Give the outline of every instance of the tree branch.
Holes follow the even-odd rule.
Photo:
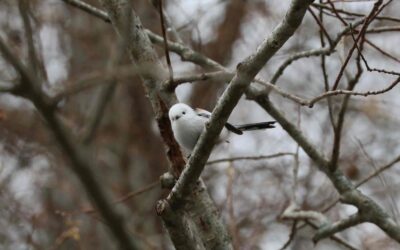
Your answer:
[[[317,231],[313,238],[314,244],[322,239],[333,236],[335,233],[340,232],[348,228],[362,223],[365,222],[364,218],[358,213],[353,215],[352,215],[345,219],[343,219],[334,223],[321,226]]]
[[[13,54],[0,37],[0,51],[5,59],[10,63],[21,76],[20,89],[18,93],[32,101],[35,106],[47,123],[60,147],[71,162],[71,167],[80,180],[88,194],[99,210],[114,236],[119,242],[121,249],[137,249],[136,243],[132,240],[132,236],[128,232],[119,214],[113,208],[110,201],[102,187],[95,178],[91,169],[94,169],[87,160],[86,149],[74,144],[73,141],[77,141],[71,137],[53,112],[53,108],[49,101],[48,97],[43,94],[37,86],[40,86],[39,81]]]
[[[99,9],[91,5],[79,0],[61,0],[64,2],[80,9],[103,20],[104,21],[110,23],[111,21],[108,15],[105,11]]]
[[[262,43],[257,50],[257,52],[238,64],[236,74],[219,100],[213,111],[209,122],[199,139],[192,153],[187,165],[167,199],[173,206],[178,204],[180,200],[188,194],[193,187],[200,175],[210,154],[215,141],[233,109],[236,105],[239,99],[257,73],[276,52],[293,34],[302,21],[308,6],[313,2],[309,0],[293,0],[282,22],[276,27],[271,36]]]
[[[280,153],[268,155],[252,156],[233,157],[229,158],[223,158],[210,161],[207,162],[207,165],[210,165],[225,162],[241,161],[248,160],[257,160],[270,159],[285,156],[294,156],[294,153],[290,153],[289,152],[285,153]]]
[[[128,7],[130,0],[101,0],[102,4],[106,8],[113,25],[119,35],[123,29],[123,20],[129,20],[130,34],[128,34],[128,42],[127,47],[131,57],[135,63],[141,67],[147,67],[149,70],[144,73],[140,74],[149,99],[154,111],[159,129],[162,137],[167,148],[167,154],[170,165],[170,172],[177,178],[184,167],[185,162],[178,145],[173,136],[168,115],[168,108],[177,101],[174,92],[162,86],[163,82],[168,78],[167,72],[160,62],[156,53],[145,31],[142,26],[139,17]],[[181,249],[202,249],[201,245],[216,245],[223,249],[231,249],[230,240],[222,222],[211,199],[206,190],[203,188],[196,193],[189,196],[191,200],[190,204],[194,207],[182,207],[182,209],[177,209],[161,201],[158,207],[158,214],[161,216],[173,242],[176,248]],[[201,218],[206,218],[211,222],[206,229],[201,227]],[[194,212],[200,208],[206,208],[201,210],[201,217]],[[204,237],[209,234],[214,235],[214,238]]]
[[[301,132],[296,129],[266,98],[259,96],[259,92],[255,87],[251,86],[246,91],[247,96],[254,100],[277,120],[293,139],[297,141],[302,148],[317,165],[321,171],[325,172],[332,182],[339,193],[343,194],[351,192],[355,192],[354,187],[341,171],[337,170],[333,173],[326,173],[330,163],[315,148],[315,147],[308,142]],[[370,212],[372,217],[375,217],[375,220],[370,219],[396,241],[400,241],[400,229],[376,203],[357,191],[357,194],[351,199],[346,201],[353,203],[356,206]],[[208,69],[217,70],[223,70],[228,71],[224,67],[212,60],[202,55],[179,43],[168,42],[168,46],[169,50],[179,54],[184,61],[190,61]],[[318,97],[310,103],[312,104],[328,96],[339,94],[352,94],[343,90],[338,90],[338,92],[327,92],[325,96]],[[163,40],[161,37],[154,34],[149,31],[145,31],[153,43],[162,44]],[[394,82],[386,89],[380,92],[385,92],[396,86],[398,82]],[[372,94],[367,92],[363,93],[360,93],[355,94],[360,96]],[[377,19],[381,19],[379,16]]]

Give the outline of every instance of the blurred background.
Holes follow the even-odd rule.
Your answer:
[[[155,212],[155,203],[167,193],[158,186],[158,177],[168,170],[164,147],[159,135],[152,110],[139,78],[135,76],[120,77],[106,105],[100,121],[94,121],[104,87],[109,82],[103,76],[115,54],[117,38],[111,25],[60,0],[31,0],[26,11],[32,24],[32,36],[39,60],[38,68],[34,71],[44,77],[42,89],[51,96],[86,81],[95,86],[64,95],[58,106],[60,119],[90,147],[97,177],[116,201],[128,195],[132,196],[114,204],[123,214],[131,233],[140,241],[144,249],[173,249],[169,238]],[[29,101],[3,92],[0,96],[0,249],[115,249],[116,245],[69,166],[68,162],[55,145],[54,139],[40,116]],[[206,185],[222,215],[237,249],[280,249],[288,241],[293,222],[279,218],[290,202],[293,166],[299,165],[298,186],[296,196],[301,209],[321,211],[339,197],[329,181],[283,129],[279,125],[274,130],[250,132],[240,136],[231,135],[229,143],[216,148],[203,174]],[[283,18],[290,1],[266,0],[165,0],[165,10],[184,43],[188,46],[232,70],[240,61],[249,56]],[[399,87],[381,95],[350,98],[342,133],[342,148],[338,166],[356,183],[371,173],[400,155],[400,110]],[[343,96],[332,97],[330,110],[326,98],[309,109],[272,92],[269,98],[305,135],[324,155],[330,156],[334,137],[331,116],[337,117]],[[388,31],[367,33],[363,53],[371,67],[394,71],[400,68],[399,36],[400,26],[400,1],[392,1],[378,16],[387,18],[376,19],[369,28],[391,27]],[[289,65],[275,83],[285,91],[306,99],[317,96],[326,90],[320,56],[303,58]],[[295,34],[261,71],[257,77],[270,81],[281,64],[294,53],[321,48],[320,27],[311,14],[307,13],[302,24]],[[0,35],[20,58],[28,60],[27,42],[18,2],[14,0],[0,0]],[[399,219],[399,166],[395,165],[362,186],[361,190],[380,204],[395,218]],[[400,249],[399,245],[374,225],[363,224],[338,233],[339,237],[357,249]],[[227,83],[210,81],[180,85],[176,90],[179,101],[198,107],[212,110]],[[243,97],[228,120],[234,124],[272,120],[270,116],[254,102]],[[298,229],[289,249],[349,249],[345,245],[333,240],[324,240],[315,245],[311,240],[315,229],[306,224]],[[327,82],[332,85],[353,43],[352,36],[344,36],[332,54],[326,57]],[[349,12],[341,14],[347,22],[353,22],[370,12],[375,1],[354,0],[350,1],[330,1],[336,8]],[[145,28],[161,35],[158,12],[148,0],[135,0],[132,5]],[[393,81],[393,76],[366,71],[365,67],[354,89],[363,91],[383,89]],[[318,16],[323,15],[323,24],[328,34],[333,38],[345,27],[336,17],[327,1],[315,2],[327,7],[321,15],[319,5],[310,8]],[[171,53],[172,65],[176,76],[207,72],[207,70],[189,62],[182,62],[179,56]],[[352,206],[337,204],[324,213],[330,220],[335,221],[356,212]],[[2,86],[15,82],[16,73],[0,58],[0,82]],[[358,70],[353,55],[338,88],[345,89]],[[155,46],[164,64],[165,60],[162,47]],[[97,0],[84,0],[89,4],[101,8]],[[125,56],[121,67],[131,65],[129,58]],[[235,157],[254,157],[248,160]]]

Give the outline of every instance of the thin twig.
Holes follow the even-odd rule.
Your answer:
[[[298,220],[293,220],[291,229],[288,239],[284,244],[279,250],[283,250],[287,248],[290,245],[294,238],[297,230],[297,226]]]
[[[336,125],[335,123],[333,127],[334,135],[334,140],[332,148],[332,153],[330,163],[330,169],[333,173],[336,170],[338,163],[340,152],[341,147],[342,131],[344,124],[345,117],[348,105],[350,99],[350,95],[346,95],[343,99],[338,115]],[[349,80],[347,90],[353,91],[361,76],[363,71],[361,66],[360,59],[360,54],[356,57],[357,67],[357,71],[354,77]],[[363,37],[360,41],[364,41]]]
[[[371,173],[366,177],[362,180],[356,184],[356,186],[357,188],[369,181],[371,179],[377,176],[381,173],[390,168],[396,164],[400,162],[400,155],[387,164],[377,169]]]
[[[70,80],[64,83],[64,88],[56,93],[52,98],[52,103],[56,104],[66,98],[79,93],[86,90],[100,86],[114,79],[117,84],[126,83],[128,81],[121,81],[129,77],[132,77],[145,72],[149,69],[138,67],[140,66],[134,67],[131,65],[120,65],[122,66],[117,66],[111,69],[105,70],[104,69],[91,72],[83,75],[78,79],[74,80]]]
[[[371,95],[377,95],[382,94],[389,91],[395,87],[400,81],[400,77],[394,81],[387,87],[383,89],[379,90],[372,91],[360,92],[345,90],[341,90],[329,91],[321,95],[314,98],[309,101],[308,106],[313,107],[311,106],[320,100],[328,96],[330,96],[342,94],[346,95],[363,96],[365,97]]]
[[[383,26],[381,27],[377,27],[369,29],[365,32],[368,34],[376,34],[386,32],[396,32],[400,31],[400,26]]]
[[[316,15],[313,10],[309,7],[308,10],[310,12],[314,19],[317,23],[320,28],[320,29],[325,35],[328,40],[330,47],[333,47],[333,42],[329,34],[326,30],[322,22],[321,21]]]
[[[223,158],[214,160],[207,162],[207,165],[209,165],[226,162],[240,161],[249,160],[261,160],[275,158],[285,156],[289,156],[289,155],[293,156],[294,155],[293,153],[285,152],[284,153],[280,153],[268,155],[252,156],[233,157],[229,158]]]
[[[387,164],[375,170],[366,177],[357,183],[355,186],[357,188],[363,185],[373,178],[379,175],[379,174],[395,165],[399,162],[400,162],[400,155],[399,155]],[[327,212],[328,211],[338,203],[341,200],[337,199],[335,200],[323,209],[320,211],[325,212]]]
[[[104,11],[97,8],[82,1],[78,0],[61,0],[64,1],[66,3],[78,8],[86,12],[99,18],[108,23],[112,22],[111,21],[107,13]]]
[[[332,91],[327,91],[313,98],[309,99],[305,99],[285,91],[276,85],[259,79],[255,79],[254,82],[262,85],[266,87],[266,88],[260,91],[255,91],[251,94],[255,97],[265,96],[272,90],[274,91],[283,97],[291,100],[303,106],[307,106],[311,108],[315,105],[314,104],[322,100],[331,96],[342,95],[348,95],[361,96],[366,97],[372,95],[377,95],[382,94],[389,91],[395,87],[399,83],[400,79],[398,78],[387,87],[383,89],[371,91],[361,92],[341,89]],[[199,81],[211,79],[219,79],[222,81],[228,81],[233,78],[233,74],[225,71],[216,71],[218,72],[205,73],[189,76],[185,76],[174,79],[174,86],[186,83],[195,81]],[[169,87],[169,82],[165,82],[166,87]]]
[[[321,60],[321,69],[324,83],[324,87],[325,91],[329,91],[329,82],[328,75],[326,67],[326,55],[323,54],[320,56]],[[334,129],[335,125],[333,114],[332,98],[328,97],[327,99],[328,109],[329,119],[331,124]],[[322,30],[320,30],[319,33],[321,47],[325,47],[325,41],[324,36]],[[320,9],[319,13],[319,17],[321,21],[322,25],[324,22],[324,13],[322,9]],[[322,0],[320,0],[321,3]]]
[[[352,27],[348,26],[343,29],[343,30],[339,32],[333,40],[329,47],[324,45],[322,48],[315,49],[294,53],[283,62],[276,71],[270,81],[271,83],[276,84],[277,81],[287,67],[295,61],[300,59],[302,58],[315,56],[326,55],[333,53],[336,47],[343,37],[348,34],[349,30],[350,32]],[[365,22],[364,18],[354,22],[351,26],[356,27],[360,25]]]
[[[29,16],[28,14],[29,10],[29,2],[26,0],[18,0],[18,7],[23,21],[25,34],[25,37],[27,41],[28,53],[30,65],[33,71],[38,73],[39,75],[41,72],[41,77],[42,77],[46,76],[40,70],[40,65],[36,50],[35,48],[33,32]]]
[[[125,202],[139,195],[151,190],[156,187],[160,185],[160,181],[157,180],[139,189],[128,193],[113,201],[113,204],[116,204]],[[92,213],[97,212],[97,210],[93,208],[86,208],[81,210],[83,211],[81,212],[88,213]]]
[[[386,74],[400,76],[400,72],[392,71],[388,71],[383,69],[375,68],[371,68],[368,63],[361,50],[357,44],[357,42],[355,41],[356,37],[355,39],[352,33],[352,37],[355,42],[354,42],[355,47],[358,51],[360,55],[362,60],[368,71],[373,72],[383,73]]]
[[[369,40],[367,39],[365,39],[365,42],[372,47],[378,51],[382,54],[391,59],[399,63],[400,63],[400,59],[399,59],[395,57],[389,53],[385,51],[379,47]]]
[[[329,0],[328,1],[328,2],[335,15],[344,25],[344,26],[348,26],[347,22],[341,17],[333,3]]]
[[[332,11],[330,12],[334,13],[334,11],[350,16],[355,17],[366,17],[366,15],[361,13],[352,12],[341,9],[339,9],[335,7],[335,10],[323,4],[319,3],[313,3],[313,7],[316,7],[322,9]],[[379,17],[379,16],[375,18],[378,20],[383,20],[387,21],[400,22],[400,19],[398,18],[387,16],[383,16]]]
[[[167,37],[165,29],[166,29],[164,19],[163,8],[163,4],[162,0],[158,0],[158,7],[160,18],[162,34],[164,41],[164,50],[168,67],[169,73],[169,80],[172,85],[173,82],[173,78],[174,80],[173,74],[173,70],[169,54],[167,42]]]
[[[336,90],[338,86],[345,69],[348,64],[353,53],[357,46],[358,41],[363,37],[366,30],[367,30],[368,26],[372,21],[375,14],[379,13],[379,7],[382,3],[382,0],[378,0],[375,4],[367,18],[365,20],[360,32],[355,40],[353,45],[349,51],[347,56],[341,68],[333,85],[332,90]],[[352,27],[351,24],[350,27]]]

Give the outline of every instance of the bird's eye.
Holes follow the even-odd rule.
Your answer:
[[[184,112],[183,110],[182,114],[186,114],[185,110]]]

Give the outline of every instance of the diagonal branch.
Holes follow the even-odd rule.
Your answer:
[[[213,111],[209,122],[199,139],[186,167],[180,177],[167,199],[172,205],[178,205],[179,201],[189,193],[195,184],[201,173],[210,154],[212,149],[211,145],[213,145],[216,139],[233,109],[248,86],[255,76],[265,64],[294,33],[297,28],[300,24],[304,16],[308,6],[313,2],[309,0],[292,0],[290,7],[281,23],[276,27],[271,36],[267,39],[258,47],[257,52],[238,64],[236,74],[219,100]]]
[[[333,223],[321,226],[316,233],[313,238],[314,243],[315,243],[325,238],[330,237],[335,234],[335,233],[340,232],[348,228],[362,223],[366,221],[365,220],[362,216],[361,214],[357,213],[355,214],[350,216],[346,218]]]
[[[79,0],[61,0],[64,2],[80,9],[103,20],[104,21],[110,23],[111,21],[108,15],[105,11],[99,9],[91,5]]]
[[[368,221],[373,222],[395,240],[400,241],[400,227],[396,225],[381,207],[372,200],[356,190],[349,180],[345,177],[341,171],[337,169],[334,173],[329,173],[329,163],[321,153],[303,136],[301,132],[282,115],[272,104],[268,99],[258,95],[259,91],[254,86],[250,86],[247,90],[246,94],[249,98],[254,100],[277,120],[281,125],[300,146],[317,165],[320,170],[326,173],[331,180],[338,192],[347,197],[343,201],[354,205],[365,212],[369,212],[368,217]],[[169,50],[179,54],[183,60],[192,62],[208,69],[228,71],[223,66],[199,53],[179,43],[168,42],[168,46]],[[163,38],[151,32],[146,30],[147,35],[153,43],[159,44],[163,43]],[[341,94],[352,94],[340,89],[339,92],[330,91],[326,96]],[[388,91],[398,83],[397,80],[381,93]],[[103,20],[107,20],[103,15]],[[68,0],[71,1],[78,1],[76,0]],[[365,94],[360,93],[361,96]]]

